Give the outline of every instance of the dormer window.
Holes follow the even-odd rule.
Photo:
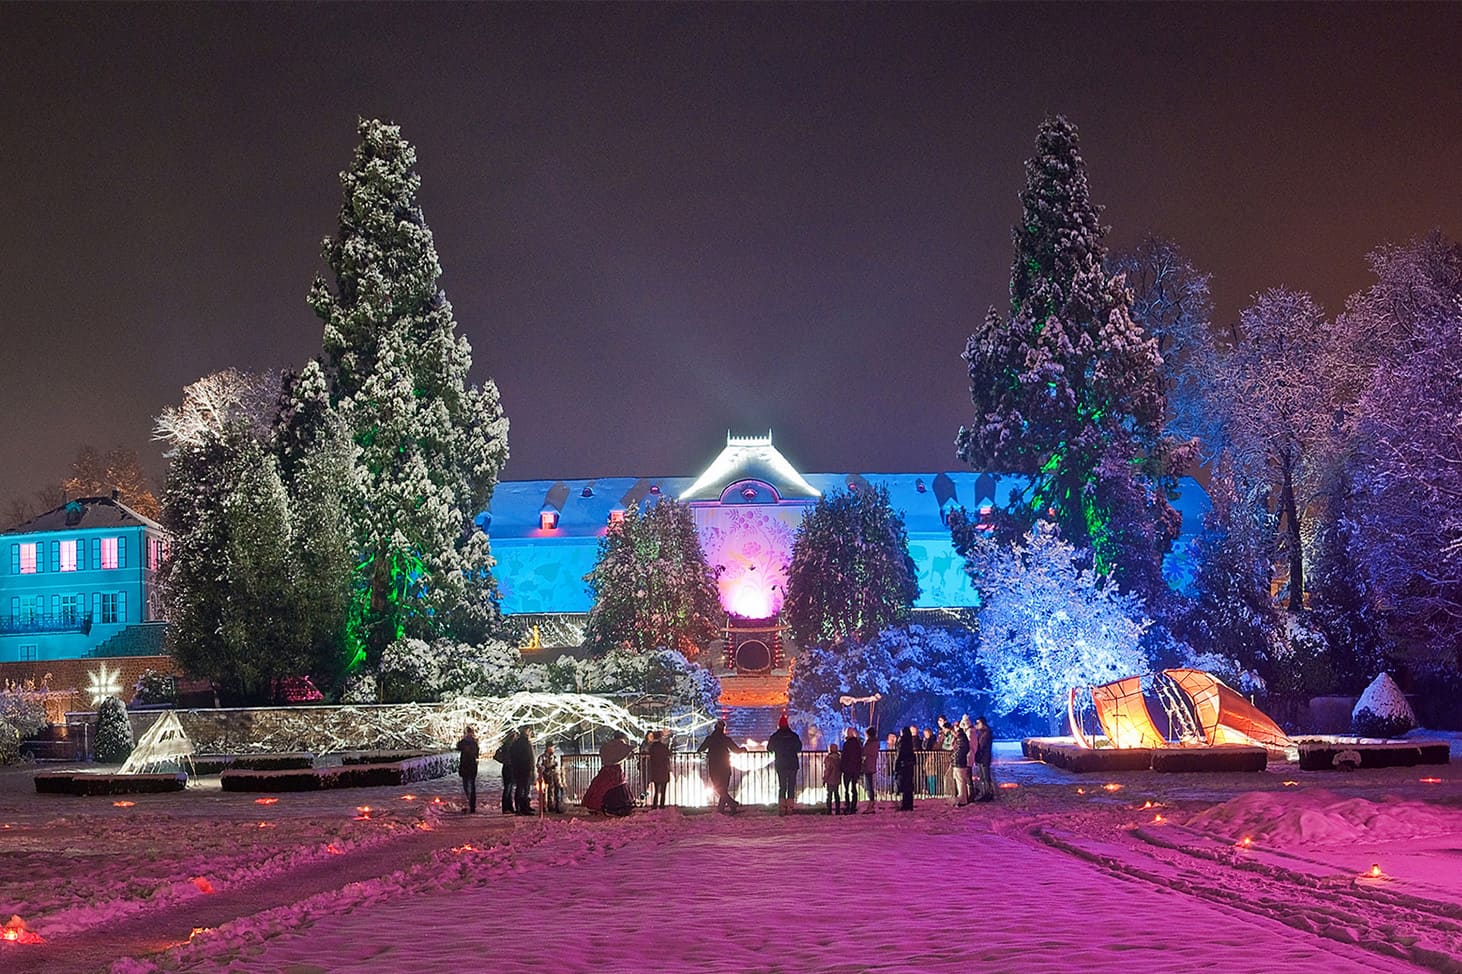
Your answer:
[[[540,512],[540,528],[545,531],[558,529],[559,513],[553,510],[545,510]]]
[[[650,495],[657,496],[661,495],[661,489],[660,485],[656,484],[650,487],[648,491]]]
[[[623,525],[625,518],[625,510],[621,508],[614,508],[609,513],[608,523],[612,526]]]
[[[741,496],[748,501],[755,499],[757,492],[755,488],[750,486],[744,487],[741,492]]]

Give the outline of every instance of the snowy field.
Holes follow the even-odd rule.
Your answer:
[[[915,812],[852,816],[641,812],[624,821],[577,816],[526,820],[496,813],[496,793],[484,795],[478,816],[460,815],[454,778],[413,787],[279,796],[274,804],[212,789],[126,799],[37,796],[26,771],[0,772],[0,919],[17,914],[44,943],[0,943],[0,972],[311,972],[461,969],[500,971],[1068,971],[1131,968],[1144,971],[1462,971],[1462,775],[1452,766],[1336,773],[1304,772],[1280,765],[1263,774],[1078,776],[1021,761],[1017,749],[1001,746],[995,775],[1004,785],[998,803],[956,809],[941,801],[921,801]]]

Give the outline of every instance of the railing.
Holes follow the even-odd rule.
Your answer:
[[[771,754],[760,750],[732,755],[731,795],[743,804],[776,804],[778,783]],[[686,807],[704,807],[715,803],[704,754],[693,752],[674,752],[671,756],[671,779],[667,789],[667,804]],[[949,777],[950,751],[916,752],[915,797],[947,797],[951,794]],[[823,777],[824,751],[803,751],[800,755],[796,791],[798,804],[821,805],[827,797]],[[569,754],[561,756],[566,799],[578,802],[602,766],[598,754]],[[898,800],[897,782],[893,772],[896,752],[881,750],[874,784],[878,800]],[[622,765],[630,793],[639,801],[650,789],[645,758],[640,754],[626,759]],[[861,800],[864,786],[861,774],[858,786]]]
[[[70,613],[48,614],[36,613],[0,617],[0,634],[26,634],[80,632],[85,633],[89,632],[92,624],[92,615],[88,613]]]

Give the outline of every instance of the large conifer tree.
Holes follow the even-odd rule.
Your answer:
[[[869,642],[884,628],[906,622],[919,590],[916,569],[908,550],[908,536],[902,514],[892,508],[887,490],[879,485],[825,495],[805,516],[795,537],[783,611],[798,645],[835,646],[851,640]]]
[[[1092,550],[1097,570],[1145,590],[1157,582],[1160,553],[1176,534],[1177,518],[1161,488],[1172,473],[1174,446],[1160,437],[1165,408],[1156,345],[1131,318],[1129,293],[1121,278],[1104,270],[1104,231],[1090,197],[1075,127],[1059,115],[1040,125],[1036,155],[1027,162],[1021,221],[1015,228],[1008,318],[992,308],[965,348],[975,419],[957,433],[957,455],[975,468],[1025,475],[1031,480],[1025,492],[1011,496],[1008,514],[1015,533],[1023,533],[1036,517],[1053,517],[1068,543]]]
[[[344,195],[338,235],[324,243],[324,257],[335,281],[316,280],[309,302],[324,323],[324,351],[320,360],[331,409],[338,411],[355,443],[353,496],[346,500],[358,558],[347,639],[353,662],[375,667],[388,644],[404,636],[427,638],[446,633],[468,641],[483,639],[500,621],[487,538],[473,525],[473,517],[487,505],[507,453],[507,423],[491,380],[476,388],[466,384],[472,354],[440,286],[441,266],[419,204],[415,151],[396,126],[370,119],[359,124],[360,143],[350,168],[340,175]]]
[[[637,505],[629,509],[620,523],[612,525],[600,542],[596,564],[586,579],[595,600],[586,628],[584,644],[598,656],[618,648],[646,654],[661,649],[677,650],[690,659],[719,634],[725,616],[719,602],[714,575],[707,563],[690,508],[667,497],[642,511]]]

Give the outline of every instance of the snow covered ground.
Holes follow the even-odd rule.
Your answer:
[[[730,817],[665,810],[614,821],[580,816],[543,820],[500,816],[492,793],[477,817],[459,815],[454,779],[401,788],[281,796],[275,805],[216,791],[134,797],[135,803],[31,794],[25,772],[0,773],[0,911],[19,914],[46,944],[0,944],[0,971],[261,972],[388,971],[471,968],[498,971],[1062,971],[1130,966],[1147,971],[1215,969],[1308,972],[1462,970],[1462,777],[1454,766],[1320,774],[1282,765],[1262,774],[1077,776],[1024,761],[1004,746],[997,757],[1000,802],[961,809],[923,801],[914,813],[779,818],[761,809]]]

